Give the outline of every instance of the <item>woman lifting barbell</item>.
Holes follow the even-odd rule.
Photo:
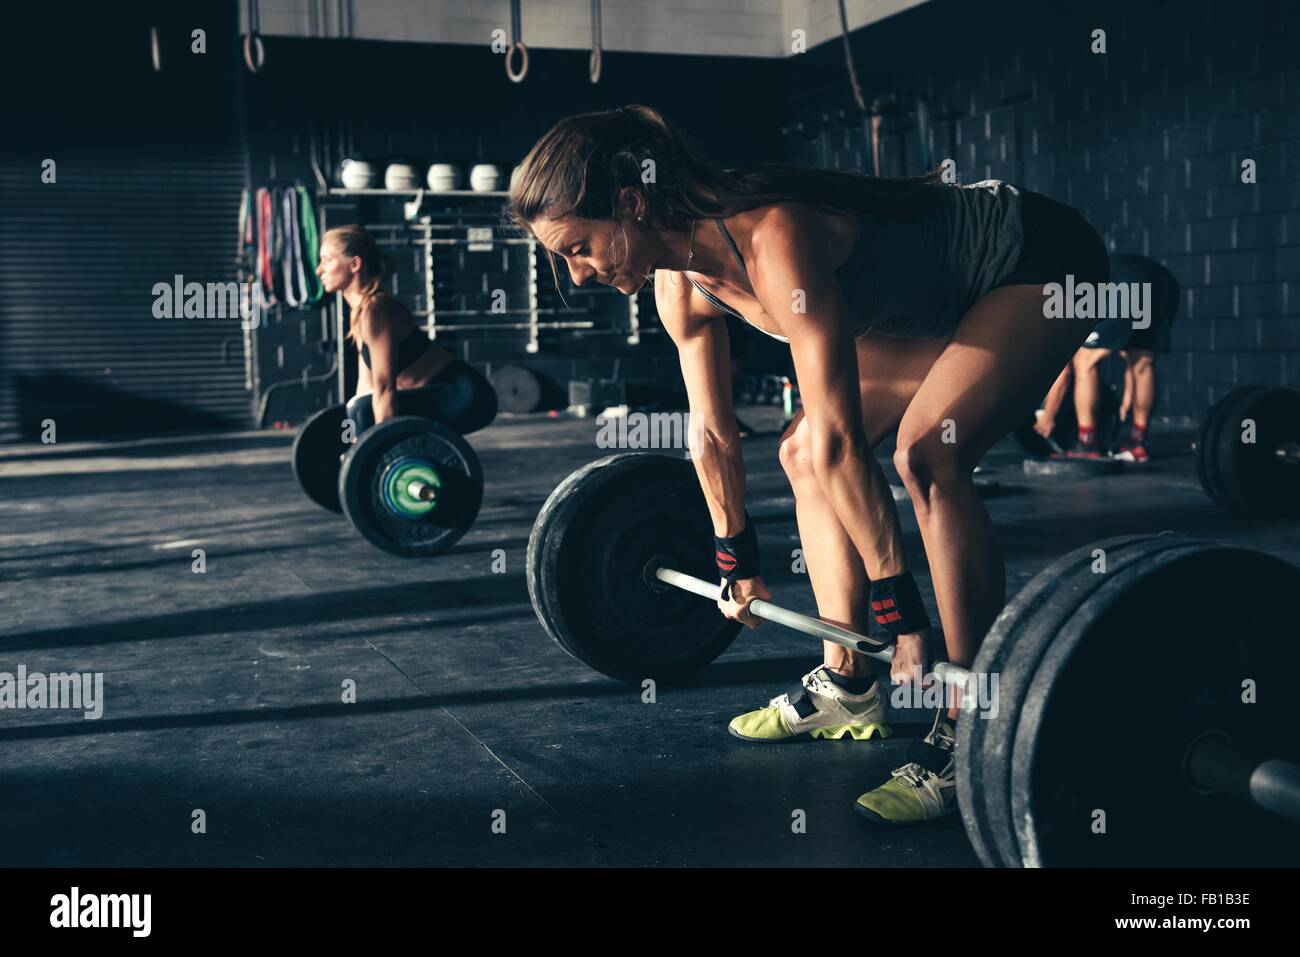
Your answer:
[[[908,565],[893,495],[871,448],[896,433],[895,465],[914,507],[929,563],[950,662],[969,667],[979,642],[1005,602],[1005,573],[988,514],[972,482],[972,470],[988,449],[1027,417],[1094,323],[1045,317],[1044,286],[1071,273],[1077,283],[1105,281],[1108,259],[1098,235],[1072,208],[996,180],[962,186],[946,184],[940,172],[894,180],[765,164],[726,171],[697,157],[684,136],[651,107],[633,106],[562,119],[534,147],[512,176],[508,214],[569,267],[574,284],[605,283],[630,296],[652,278],[660,319],[677,346],[691,411],[690,450],[712,516],[725,615],[755,627],[748,602],[770,596],[759,573],[757,540],[745,510],[745,472],[732,409],[725,313],[731,313],[790,346],[804,405],[782,437],[778,456],[794,491],[798,527],[820,617],[861,633],[870,616],[896,641],[891,673],[895,681],[916,680],[929,667],[924,640],[931,624]],[[755,741],[886,736],[884,694],[867,658],[828,641],[823,664],[804,677],[798,688],[730,722],[732,734]],[[933,726],[886,783],[858,797],[857,809],[874,821],[909,822],[939,817],[955,810],[952,752],[956,704],[937,713]]]
[[[431,418],[465,435],[489,425],[497,413],[497,396],[490,382],[469,365],[430,341],[416,324],[412,315],[397,299],[382,290],[382,284],[392,270],[392,259],[382,254],[373,236],[361,226],[347,225],[328,230],[323,238],[317,272],[326,293],[340,292],[350,308],[349,335],[361,356],[356,393],[346,406],[357,433],[399,414]]]

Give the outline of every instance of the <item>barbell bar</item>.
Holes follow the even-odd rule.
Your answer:
[[[756,617],[782,625],[811,636],[827,640],[886,663],[892,663],[895,646],[891,643],[885,643],[809,616],[785,608],[762,599],[755,599],[749,603],[748,609]],[[647,574],[666,584],[714,601],[720,600],[721,587],[667,566],[655,564],[653,560],[647,567]],[[944,683],[964,690],[971,673],[966,669],[947,662],[936,662],[932,673]]]
[[[408,494],[413,498],[423,501],[433,501],[436,497],[437,486],[430,483],[415,481],[408,483],[407,490]]]
[[[1079,546],[1047,565],[1012,597],[993,622],[968,670],[941,664],[942,682],[971,690],[956,729],[956,784],[962,820],[977,856],[988,866],[1294,866],[1300,862],[1300,831],[1291,820],[1300,801],[1300,754],[1290,708],[1300,669],[1300,567],[1266,552],[1172,535],[1135,534]],[[668,456],[624,452],[588,463],[561,482],[543,505],[529,538],[525,570],[530,598],[545,632],[570,656],[605,675],[643,687],[648,678],[664,685],[690,678],[724,652],[744,626],[718,613],[711,516],[691,462]],[[764,602],[749,608],[764,618],[888,662],[894,649],[886,643]]]
[[[1225,733],[1209,730],[1190,743],[1184,764],[1189,786],[1199,793],[1227,795],[1278,815],[1300,821],[1300,764],[1278,759],[1257,760],[1235,745]],[[894,647],[813,617],[798,613],[762,599],[754,599],[746,606],[755,617],[779,624],[813,637],[827,640],[887,663],[892,662]],[[653,558],[646,568],[646,574],[665,584],[716,602],[721,599],[721,587],[659,563]],[[947,662],[935,662],[931,673],[946,684],[964,690],[973,674],[970,670]]]

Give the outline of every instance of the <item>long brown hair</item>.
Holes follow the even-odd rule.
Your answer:
[[[390,298],[381,288],[386,279],[393,273],[395,264],[391,256],[383,253],[373,235],[361,226],[350,224],[329,229],[322,238],[322,245],[328,241],[333,241],[339,246],[344,256],[361,258],[361,299],[356,308],[352,309],[349,322],[349,336],[357,347],[361,345],[361,319],[365,312],[383,298]]]
[[[562,119],[543,135],[512,174],[505,215],[530,234],[533,220],[572,217],[618,221],[617,195],[628,186],[644,195],[651,223],[670,229],[684,230],[694,219],[727,217],[743,211],[780,202],[800,202],[823,211],[862,211],[884,215],[906,215],[924,210],[942,176],[938,169],[918,177],[879,178],[851,172],[804,168],[765,162],[727,171],[697,155],[686,134],[667,121],[656,109],[642,105],[629,105],[616,110],[580,114]]]

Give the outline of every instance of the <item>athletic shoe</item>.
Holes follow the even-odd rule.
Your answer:
[[[1145,446],[1145,429],[1140,429],[1133,427],[1127,440],[1115,454],[1115,458],[1128,462],[1145,463],[1149,461],[1149,455]]]
[[[1137,444],[1126,444],[1119,449],[1113,456],[1115,459],[1127,462],[1140,463],[1147,463],[1149,460],[1149,455],[1144,445],[1139,443]]]
[[[740,715],[730,722],[729,731],[736,737],[749,741],[775,743],[807,738],[868,740],[874,736],[885,738],[893,733],[884,721],[885,703],[876,680],[865,693],[854,695],[833,682],[825,666],[819,666],[803,677],[799,686],[772,699],[767,707]]]
[[[957,810],[957,800],[953,749],[955,730],[945,711],[940,709],[929,733],[909,748],[907,762],[893,771],[889,780],[879,787],[860,796],[854,806],[865,817],[876,822],[893,824],[918,823],[950,815]]]

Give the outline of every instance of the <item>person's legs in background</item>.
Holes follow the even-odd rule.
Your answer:
[[[1148,350],[1129,349],[1120,351],[1126,362],[1124,401],[1121,407],[1121,421],[1131,413],[1129,434],[1116,453],[1116,458],[1133,462],[1145,462],[1150,459],[1145,446],[1146,435],[1155,406],[1157,393],[1157,384],[1155,366],[1155,352]]]
[[[1109,349],[1084,347],[1077,351],[1072,360],[1074,379],[1074,391],[1073,395],[1078,425],[1078,436],[1076,448],[1072,455],[1087,458],[1098,458],[1103,455],[1099,448],[1096,419],[1100,401],[1100,390],[1104,387],[1101,381],[1098,366],[1110,353]]]
[[[1147,297],[1144,322],[1132,322],[1124,341],[1108,343],[1125,358],[1125,396],[1121,406],[1120,420],[1131,422],[1127,437],[1121,438],[1115,457],[1129,462],[1148,462],[1147,443],[1148,431],[1157,401],[1156,354],[1169,351],[1172,323],[1179,309],[1181,294],[1178,281],[1168,269],[1156,260],[1134,255],[1112,256],[1112,281],[1141,286]]]

